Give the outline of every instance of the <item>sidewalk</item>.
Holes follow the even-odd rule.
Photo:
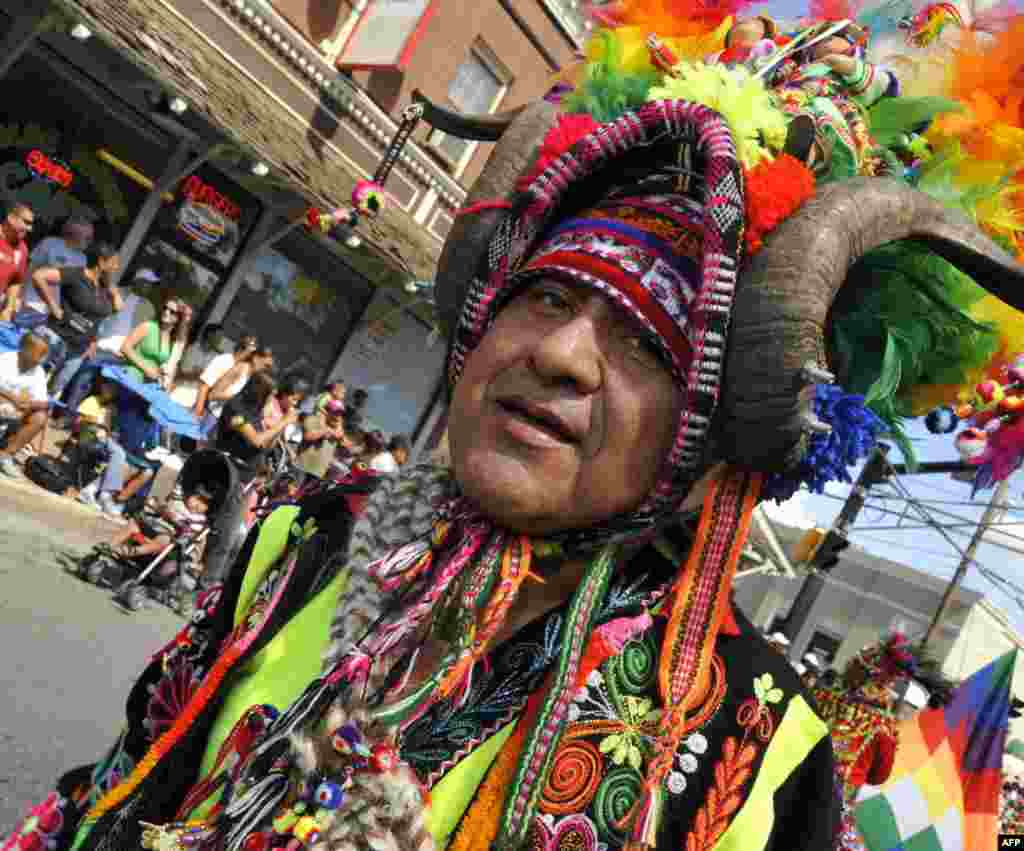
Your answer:
[[[26,478],[17,479],[0,476],[0,512],[10,516],[26,514],[38,519],[46,517],[55,539],[76,548],[87,548],[108,538],[123,524],[92,508],[79,503],[75,499],[54,494],[36,485]]]

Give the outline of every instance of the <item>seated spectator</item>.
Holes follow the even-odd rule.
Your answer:
[[[172,392],[172,399],[190,409],[194,407],[198,397],[201,376],[215,359],[222,356],[224,344],[222,326],[212,322],[204,328],[199,338],[186,349],[179,365],[176,382]],[[233,366],[235,356],[229,354]]]
[[[288,411],[273,427],[267,428],[264,422],[264,409],[277,387],[272,375],[265,370],[253,374],[239,394],[226,403],[221,414],[214,448],[229,455],[236,463],[242,483],[247,485],[257,476],[264,465],[266,454],[273,444],[287,427],[297,422],[299,415],[297,410]]]
[[[325,386],[325,390],[317,398],[314,413],[323,413],[328,402],[333,399],[341,403],[344,409],[346,398],[347,388],[343,381],[338,380],[329,383]]]
[[[39,433],[45,425],[49,403],[47,398],[46,375],[41,365],[49,351],[47,341],[30,331],[22,337],[18,351],[0,353],[0,420],[6,420],[11,426],[4,448],[0,449],[0,474],[17,477],[20,473],[15,458]]]
[[[385,450],[373,456],[369,462],[369,467],[376,472],[384,475],[397,474],[408,460],[410,449],[408,438],[403,435],[394,435],[388,443]]]
[[[94,391],[96,378],[103,366],[122,364],[121,348],[125,340],[135,328],[156,318],[156,309],[146,292],[160,280],[152,270],[142,269],[127,287],[121,285],[123,308],[98,324],[96,348],[77,358],[69,358],[51,383],[53,396],[63,396],[68,410],[75,411],[84,399]]]
[[[19,302],[13,317],[14,324],[24,330],[36,330],[50,345],[49,359],[53,365],[64,361],[64,344],[60,337],[46,326],[50,313],[48,305],[33,285],[30,275],[40,267],[62,268],[66,267],[81,268],[87,265],[85,251],[93,241],[94,231],[92,223],[82,218],[72,217],[65,224],[59,236],[49,236],[41,240],[35,247],[29,259],[29,273],[20,292]],[[52,293],[56,302],[60,304],[60,292]],[[59,389],[53,395],[59,397]]]
[[[260,349],[255,337],[248,335],[242,337],[233,353],[222,354],[214,358],[200,377],[200,385],[193,411],[194,415],[202,421],[204,433],[209,433],[218,421],[225,403],[239,393],[253,373],[273,366],[272,354],[266,349]]]
[[[78,496],[79,501],[115,516],[121,513],[115,498],[122,490],[129,467],[125,449],[116,438],[116,412],[119,389],[113,382],[100,381],[96,394],[87,398],[78,409],[80,428],[80,437],[91,436],[103,444],[109,453],[109,460],[100,478],[83,489]]]
[[[112,245],[103,242],[90,245],[86,253],[86,266],[82,268],[42,266],[32,273],[32,285],[50,310],[46,327],[63,341],[65,359],[79,358],[93,352],[101,321],[124,309],[123,299],[114,281],[120,267],[119,255]],[[59,372],[64,363],[55,363],[51,357],[54,369]]]
[[[302,438],[296,461],[296,467],[307,477],[318,479],[325,478],[339,447],[347,446],[349,442],[344,427],[344,404],[336,399],[329,399],[322,413],[315,413],[306,417],[302,423]]]

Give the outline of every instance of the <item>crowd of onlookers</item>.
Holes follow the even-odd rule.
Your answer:
[[[130,280],[119,281],[120,259],[112,245],[96,240],[90,222],[71,218],[58,235],[46,236],[30,253],[26,241],[34,226],[34,213],[25,203],[9,206],[0,222],[0,424],[6,432],[0,444],[0,474],[18,476],[39,434],[50,423],[104,444],[109,460],[102,476],[79,494],[80,500],[117,515],[151,479],[160,459],[172,453],[186,454],[205,444],[231,454],[244,482],[265,473],[270,453],[285,452],[297,478],[324,478],[343,474],[354,461],[362,461],[381,475],[395,472],[408,459],[409,447],[405,436],[386,438],[379,432],[366,429],[364,418],[369,394],[358,388],[348,397],[344,382],[332,381],[316,396],[308,379],[294,374],[276,378],[273,352],[249,334],[232,343],[220,325],[208,324],[194,340],[192,309],[180,299],[165,296],[158,277],[152,269],[139,269]],[[153,417],[151,403],[134,385],[153,385],[196,417],[200,437],[182,437],[163,428]]]

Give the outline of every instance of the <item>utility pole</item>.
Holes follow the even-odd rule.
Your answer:
[[[887,455],[890,450],[888,445],[880,443],[862,470],[851,492],[833,525],[809,561],[810,570],[786,618],[783,632],[794,646],[798,635],[805,625],[817,600],[826,585],[825,574],[837,560],[835,554],[846,546],[848,531],[864,506],[869,488],[885,479],[890,472]]]
[[[960,586],[970,565],[973,561],[977,550],[990,526],[999,520],[1004,512],[1009,488],[1009,480],[1003,480],[996,489],[988,505],[952,579],[948,585],[922,642],[922,649],[929,644],[934,636],[941,621],[951,604],[954,593]]]

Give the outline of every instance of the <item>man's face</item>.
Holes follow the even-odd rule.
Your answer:
[[[338,383],[333,386],[331,390],[331,394],[333,398],[344,403],[346,396],[346,388],[344,384]]]
[[[32,369],[44,361],[48,351],[48,347],[46,343],[40,340],[32,338],[19,348],[18,359],[20,369],[24,372]]]
[[[21,207],[13,210],[9,213],[4,222],[9,235],[17,242],[26,239],[28,235],[32,230],[34,226],[34,213],[28,208]]]
[[[594,290],[543,280],[526,288],[505,307],[468,361],[453,395],[449,431],[454,471],[466,493],[488,516],[517,531],[539,534],[594,525],[636,508],[651,491],[674,437],[682,397],[668,368],[653,348],[643,327]]]

